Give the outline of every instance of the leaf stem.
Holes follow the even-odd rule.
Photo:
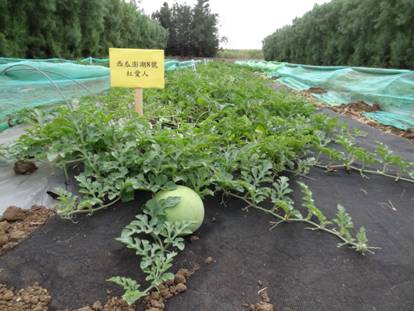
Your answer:
[[[353,170],[358,172],[362,174],[363,173],[377,175],[391,178],[395,180],[396,181],[402,180],[407,182],[414,183],[414,180],[412,179],[390,174],[383,171],[377,170],[372,170],[364,169],[351,165],[346,165],[342,164],[338,165],[330,165],[314,164],[315,167],[324,169],[328,171],[331,171],[337,169],[342,169]]]
[[[276,213],[271,210],[261,207],[248,200],[245,196],[241,196],[230,192],[226,192],[226,194],[233,197],[241,200],[248,204],[248,206],[258,210],[262,211],[275,217],[281,220],[277,222],[276,221],[276,225],[285,222],[289,223],[293,222],[304,223],[309,225],[313,227],[307,229],[314,230],[318,230],[326,232],[331,234],[335,236],[344,243],[341,245],[347,245],[351,247],[355,248],[359,245],[357,243],[348,239],[342,236],[338,231],[334,229],[330,229],[315,222],[311,220],[304,218],[298,219],[300,218],[290,218],[286,219],[286,218]],[[378,247],[367,247],[367,251],[372,253],[371,249],[378,249]],[[272,224],[275,224],[273,221]]]
[[[75,210],[69,213],[67,216],[71,216],[77,214],[92,214],[100,210],[102,210],[108,208],[108,207],[113,205],[120,201],[121,198],[119,197],[114,200],[113,201],[106,204],[103,204],[96,208],[87,209],[81,210]]]

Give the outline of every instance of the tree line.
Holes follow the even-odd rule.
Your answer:
[[[208,0],[198,0],[196,4],[192,7],[186,4],[182,4],[174,3],[171,7],[165,2],[159,10],[153,14],[153,18],[159,21],[161,25],[169,31],[169,35],[166,49],[166,53],[170,55],[185,56],[211,57],[216,55],[219,45],[218,22],[218,15],[211,12]]]
[[[157,22],[143,14],[139,9],[136,1],[112,0],[0,0],[0,56],[30,58],[43,58],[52,57],[75,58],[85,56],[108,56],[108,47],[141,48],[165,48],[169,33]]]
[[[273,60],[320,65],[341,65],[406,68],[414,68],[414,0],[332,0],[331,2],[321,5],[317,5],[301,18],[295,19],[292,25],[283,27],[264,39],[263,44],[263,51],[266,60]]]

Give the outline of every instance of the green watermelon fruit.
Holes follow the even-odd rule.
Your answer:
[[[178,185],[175,190],[163,190],[157,193],[154,198],[158,201],[170,197],[180,197],[180,202],[176,206],[172,207],[166,209],[166,217],[169,222],[184,221],[190,221],[195,222],[188,228],[194,233],[201,225],[204,219],[204,206],[202,201],[199,195],[193,190],[187,187]]]

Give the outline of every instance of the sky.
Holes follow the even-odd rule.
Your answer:
[[[312,9],[314,5],[329,2],[329,0],[259,0],[251,1],[229,0],[210,0],[210,6],[213,12],[219,14],[219,27],[220,37],[224,36],[228,38],[228,43],[222,47],[234,49],[261,49],[263,39],[275,31],[275,30],[291,23],[294,18],[302,16],[303,14]],[[140,0],[140,6],[146,14],[151,14],[162,6],[162,2],[167,2],[171,5],[175,2],[182,3],[186,3],[193,6],[196,0],[166,0]]]

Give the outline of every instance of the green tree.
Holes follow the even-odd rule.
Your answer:
[[[218,18],[217,14],[211,13],[209,4],[209,0],[198,0],[193,10],[193,13],[191,25],[191,33],[192,55],[204,57],[205,56],[214,56],[217,52],[219,44],[219,37],[217,23],[218,25]]]
[[[56,34],[60,52],[58,56],[66,58],[71,58],[78,57],[82,55],[81,50],[81,40],[82,36],[81,29],[80,20],[81,0],[56,0]]]
[[[178,55],[177,29],[176,28],[173,21],[173,13],[167,2],[164,2],[162,6],[159,11],[157,11],[152,15],[153,19],[158,20],[162,27],[168,30],[168,40],[166,48],[166,53],[170,55]]]
[[[113,47],[117,47],[122,46],[122,35],[121,30],[122,22],[123,20],[119,17],[121,16],[122,4],[119,0],[105,0],[104,3],[104,21],[103,19],[104,26],[104,30],[102,33],[101,42],[101,49],[99,54],[104,55],[107,53],[107,48]]]
[[[153,18],[159,21],[162,26],[168,30],[169,36],[166,51],[168,55],[195,56],[208,57],[215,56],[218,50],[219,43],[218,24],[218,15],[211,12],[209,4],[209,0],[199,0],[193,8],[185,4],[180,4],[176,3],[170,8],[168,3],[164,3],[160,9],[153,14]]]
[[[188,56],[192,55],[192,44],[191,46],[192,33],[191,29],[192,23],[192,10],[190,6],[186,5],[181,5],[175,4],[173,7],[173,13],[174,17],[173,22],[176,30],[177,36],[177,50],[181,56]]]
[[[81,31],[82,35],[81,40],[81,51],[82,55],[100,55],[101,47],[101,34],[104,30],[104,18],[105,10],[104,1],[100,0],[81,0],[80,21]]]
[[[3,17],[3,19],[7,20],[7,26],[5,30],[5,35],[7,42],[7,50],[5,56],[26,57],[28,34],[27,13],[28,3],[25,1],[6,1],[7,10],[1,12],[0,15],[7,15],[7,17]]]
[[[0,55],[5,55],[7,52],[8,47],[7,45],[7,41],[6,34],[9,16],[8,7],[8,0],[0,0],[0,12],[3,12],[3,14],[0,14]]]
[[[24,0],[0,0],[0,56],[34,58],[55,57],[76,58],[84,56],[107,56],[108,47],[155,48],[162,48],[166,45],[168,33],[159,23],[151,19],[140,11],[135,1],[117,0],[38,0],[34,1]]]
[[[391,67],[414,68],[414,39],[412,35],[414,28],[414,0],[332,0],[331,2],[321,5],[317,5],[302,17],[294,20],[293,24],[277,30],[263,40],[263,51],[266,59],[321,65],[345,65]]]
[[[31,13],[26,15],[27,35],[28,35],[26,44],[27,44],[26,56],[30,58],[41,57],[51,57],[57,54],[57,46],[55,45],[54,32],[56,29],[56,21],[55,16],[56,4],[56,0],[40,0],[36,1],[26,1],[26,12]]]

